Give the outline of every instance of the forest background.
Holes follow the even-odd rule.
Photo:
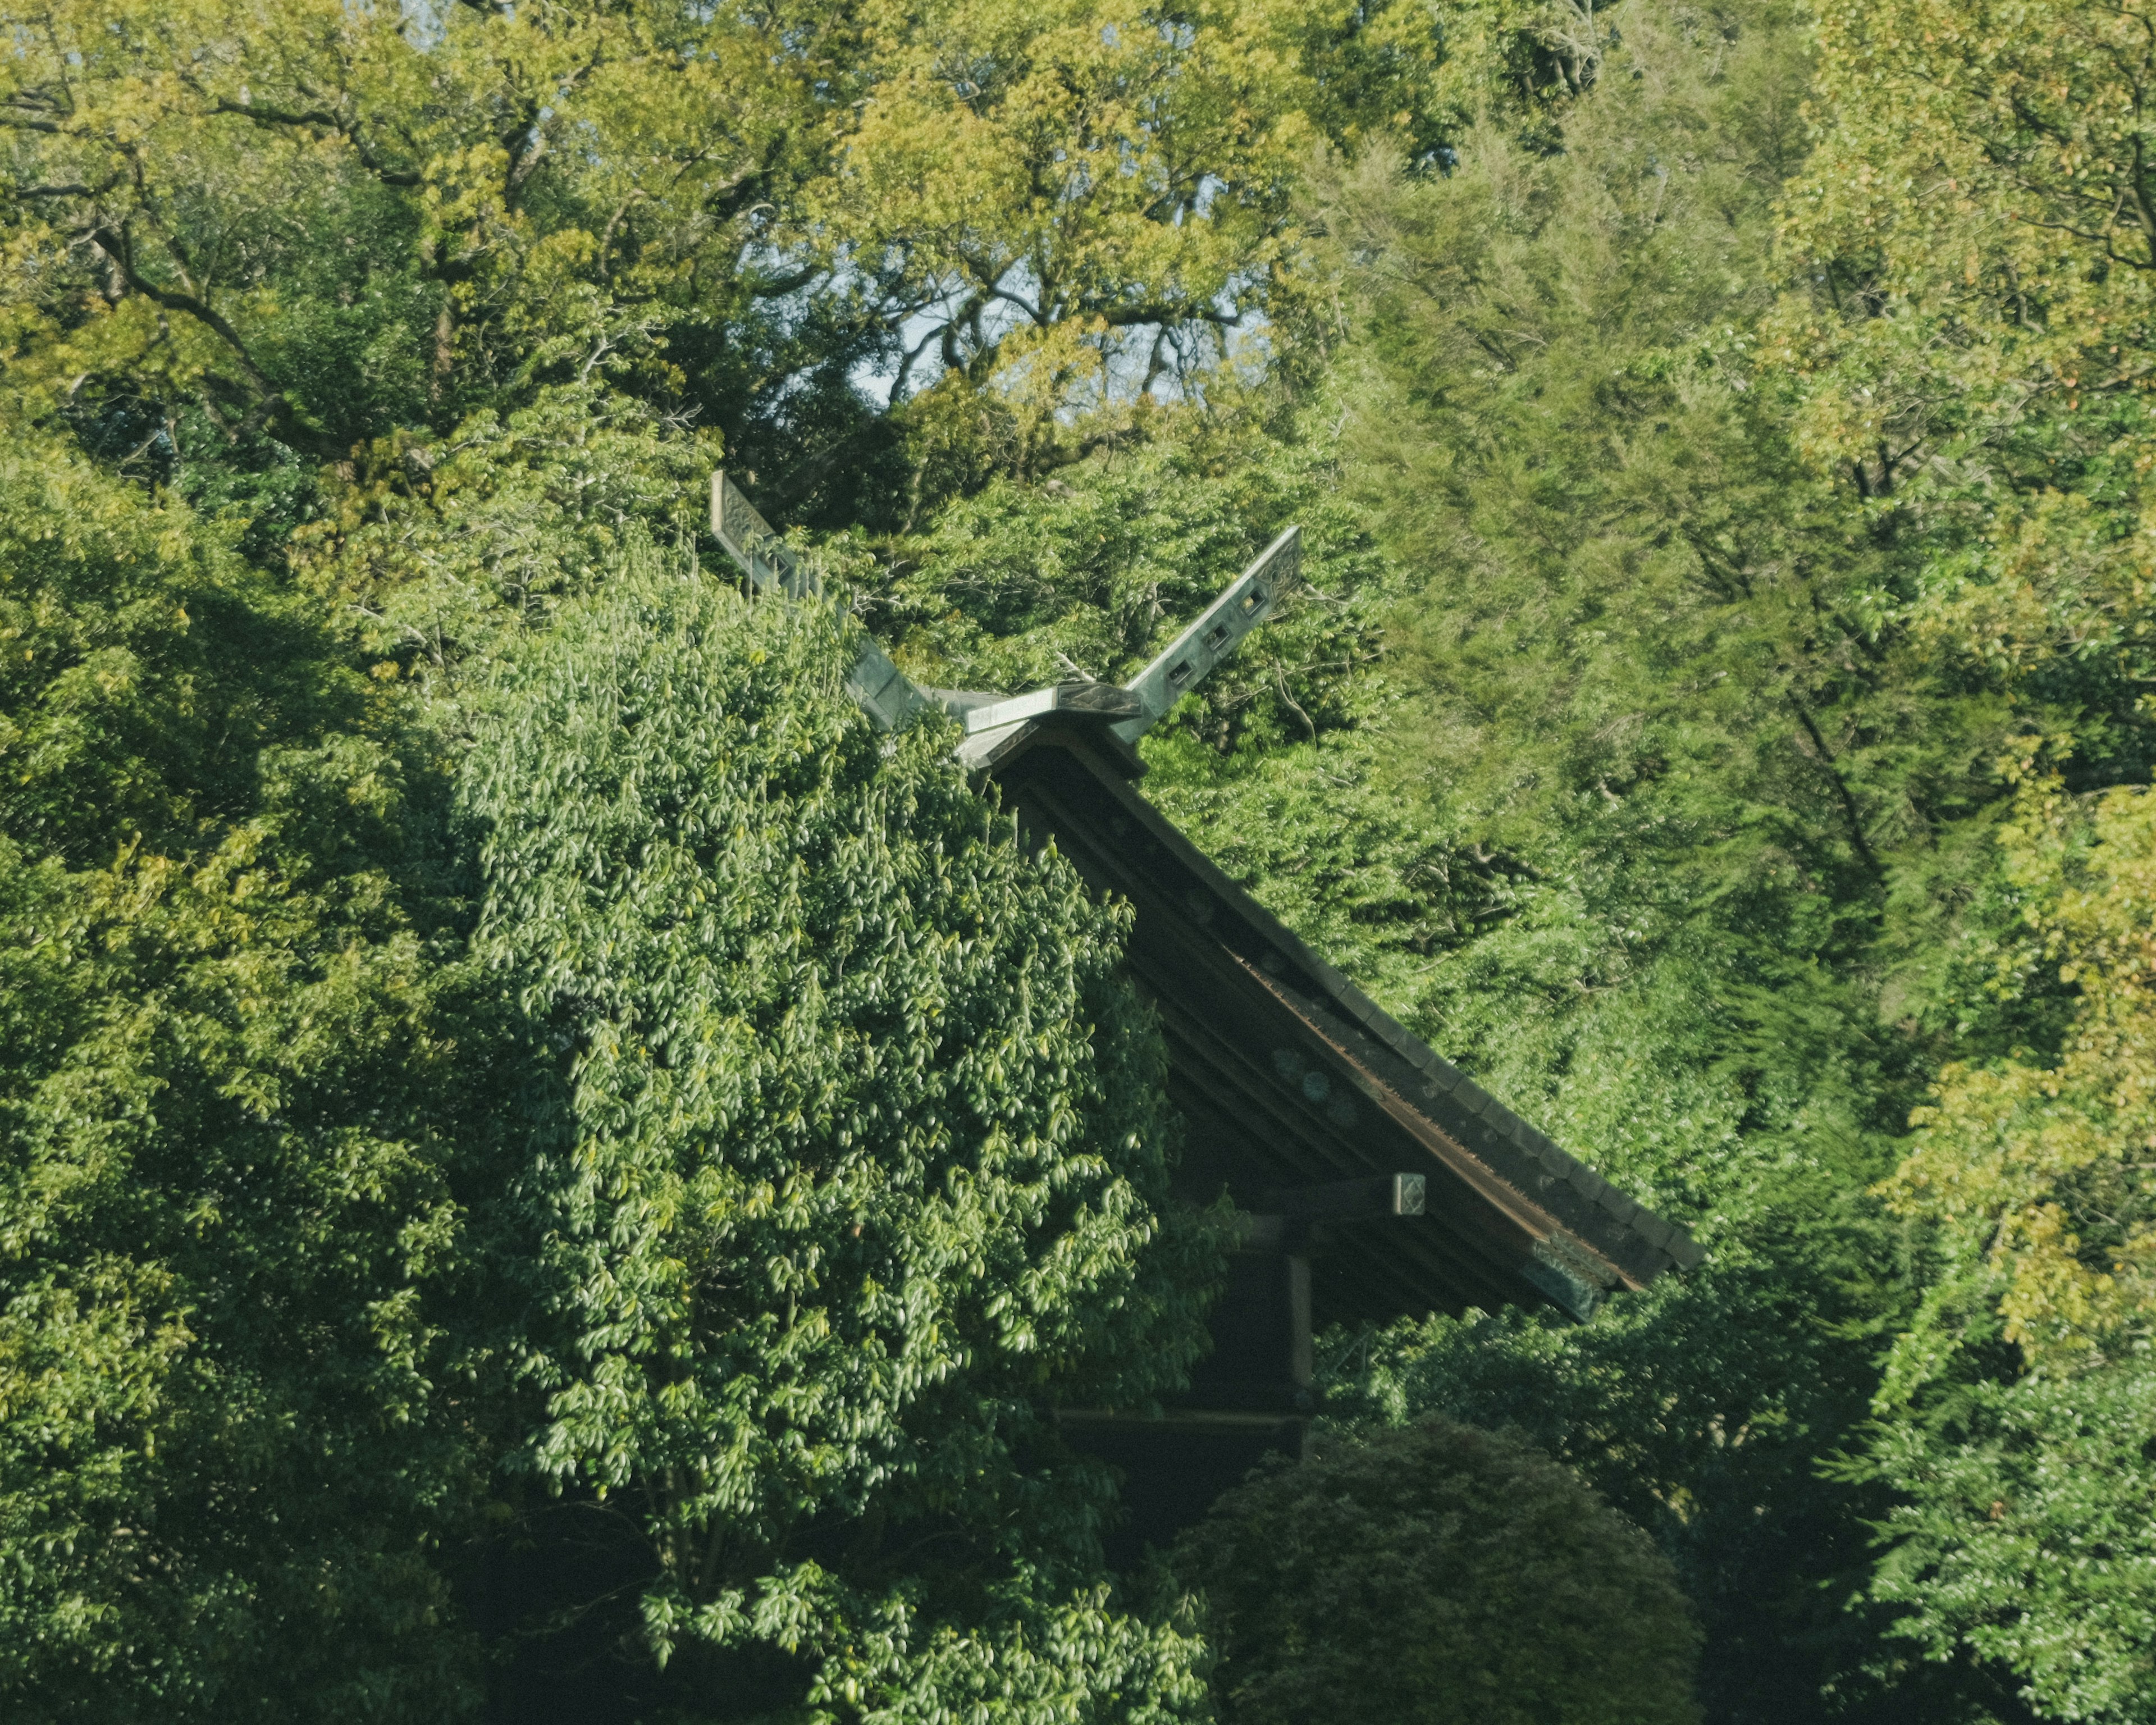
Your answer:
[[[634,1609],[657,1661],[716,1658],[755,1714],[925,1719],[954,1693],[1018,1717],[1178,1717],[1202,1706],[1189,1627],[1085,1579],[1096,1497],[1076,1474],[937,1475],[870,1417],[958,1375],[1000,1413],[946,1412],[975,1455],[1022,1455],[1029,1364],[1141,1397],[1188,1357],[1204,1245],[1150,1213],[1163,1137],[1106,913],[989,845],[927,742],[886,762],[849,718],[814,629],[731,611],[697,514],[722,459],[920,682],[996,689],[1130,671],[1285,523],[1304,525],[1306,578],[1281,614],[1146,744],[1148,795],[1433,1046],[1708,1247],[1707,1264],[1569,1328],[1510,1312],[1327,1339],[1334,1417],[1509,1426],[1578,1470],[1670,1555],[1706,1633],[1700,1699],[1712,1720],[2156,1720],[2156,824],[2150,583],[2156,577],[2156,12],[2127,3],[1411,0],[347,5],[343,0],[68,0],[9,14],[0,384],[0,1689],[25,1716],[442,1717],[476,1700],[490,1621],[444,1554],[552,1501],[629,1502],[666,1579]],[[875,1241],[875,1193],[675,1169],[667,1145],[746,1117],[860,1131],[986,1093],[851,1060],[888,1002],[846,976],[850,942],[1037,1040],[993,1081],[1070,1129],[1070,1195],[1014,1149],[1007,1192],[933,1219],[943,1266],[994,1263],[1032,1306],[943,1311],[927,1281],[889,1291],[924,1349],[851,1385],[861,1337],[795,1322],[827,1239]],[[919,1576],[834,1543],[770,1580],[789,1529],[918,1512],[1061,1528],[1065,1557]],[[694,873],[668,836],[764,824],[735,878],[803,883],[725,935],[778,978],[753,999],[685,960],[665,894]],[[1003,1204],[1092,1219],[1084,1252],[1004,1260]],[[798,1034],[768,1068],[725,1040],[737,1021]],[[773,1307],[696,1266],[757,1262]],[[690,1454],[726,1408],[732,1450]],[[622,1591],[596,1541],[592,1596]],[[861,838],[902,805],[904,843]]]

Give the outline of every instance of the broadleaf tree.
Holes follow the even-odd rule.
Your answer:
[[[1602,1503],[1573,1474],[1513,1440],[1433,1416],[1359,1439],[1329,1433],[1298,1466],[1277,1457],[1229,1493],[1177,1543],[1176,1564],[1203,1592],[1205,1620],[1220,1657],[1215,1688],[1229,1725],[1280,1725],[1328,1716],[1348,1697],[1361,1716],[1412,1725],[1694,1725],[1700,1714],[1691,1689],[1699,1634],[1668,1562],[1640,1527]]]
[[[566,1108],[523,1182],[552,1293],[528,1362],[545,1408],[522,1456],[529,1478],[612,1518],[639,1581],[620,1634],[693,1717],[929,1718],[963,1702],[1017,1720],[1186,1717],[1203,1702],[1188,1631],[1116,1605],[1098,1555],[1107,1480],[1058,1440],[1058,1404],[1141,1405],[1174,1385],[1197,1349],[1218,1244],[1209,1220],[1168,1200],[1174,1143],[1158,1029],[1120,968],[1124,911],[1097,904],[1053,850],[1032,854],[951,758],[952,730],[933,721],[886,737],[842,691],[846,631],[830,610],[759,604],[652,555],[514,658],[490,697],[466,769],[465,803],[489,887],[477,950],[569,1063]]]
[[[2156,1618],[2150,1457],[2156,1453],[2156,1379],[2150,1368],[2156,1198],[2148,1157],[2156,1133],[2150,884],[2156,876],[2156,829],[2148,789],[2133,786],[2076,799],[2051,774],[2027,784],[2001,845],[2045,955],[2079,986],[2079,1004],[2055,1061],[2024,1049],[2016,1057],[1946,1066],[1904,1161],[1883,1189],[1933,1266],[1925,1299],[1889,1354],[1871,1461],[1900,1494],[1878,1591],[1902,1610],[1897,1628],[1938,1656],[1973,1646],[2011,1666],[2044,1711],[2060,1718],[2131,1721],[2150,1718],[2156,1679],[2149,1648]]]
[[[470,904],[447,839],[447,788],[438,752],[352,665],[305,599],[245,565],[222,535],[171,497],[157,502],[66,453],[33,447],[0,463],[0,1710],[19,1720],[441,1719],[480,1699],[480,1650],[451,1591],[449,1559],[486,1496],[487,1455],[510,1429],[506,1378],[490,1363],[480,1240],[507,1174],[516,1042],[465,957]]]

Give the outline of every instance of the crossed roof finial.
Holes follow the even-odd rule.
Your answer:
[[[847,691],[886,729],[896,728],[921,711],[937,708],[962,719],[968,734],[959,754],[970,762],[985,756],[997,733],[1030,718],[1056,711],[1092,714],[1127,744],[1135,742],[1214,668],[1266,616],[1301,568],[1301,529],[1292,525],[1282,531],[1167,648],[1126,685],[1070,680],[1016,696],[921,688],[911,682],[864,629],[860,654],[847,678]],[[721,470],[712,476],[711,526],[716,537],[757,591],[793,600],[821,593],[821,578],[791,550]]]

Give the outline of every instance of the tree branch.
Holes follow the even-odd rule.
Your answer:
[[[1860,813],[1854,795],[1840,771],[1833,754],[1802,700],[1792,692],[1789,698],[1802,726],[1836,793],[1852,845],[1868,872],[1883,886],[1884,872],[1865,837]]]
[[[241,103],[221,100],[213,105],[212,112],[245,118],[264,128],[314,126],[335,133],[349,145],[360,163],[382,184],[403,188],[418,187],[424,177],[417,172],[387,167],[366,144],[357,126],[325,109],[282,110],[249,101]]]

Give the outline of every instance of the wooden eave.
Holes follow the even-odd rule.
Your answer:
[[[1429,1195],[1424,1215],[1335,1225],[1312,1286],[1328,1321],[1548,1302],[1583,1315],[1605,1291],[1641,1288],[1667,1267],[1697,1264],[1702,1251],[1686,1234],[1633,1201],[1486,1093],[1397,1023],[1219,870],[1134,788],[1143,768],[1132,749],[1085,716],[1050,713],[987,738],[974,758],[1034,843],[1051,839],[1096,891],[1127,899],[1136,913],[1128,962],[1157,1006],[1171,1055],[1170,1095],[1186,1116],[1233,1137],[1229,1194],[1246,1207],[1260,1188],[1401,1172],[1424,1173]]]

